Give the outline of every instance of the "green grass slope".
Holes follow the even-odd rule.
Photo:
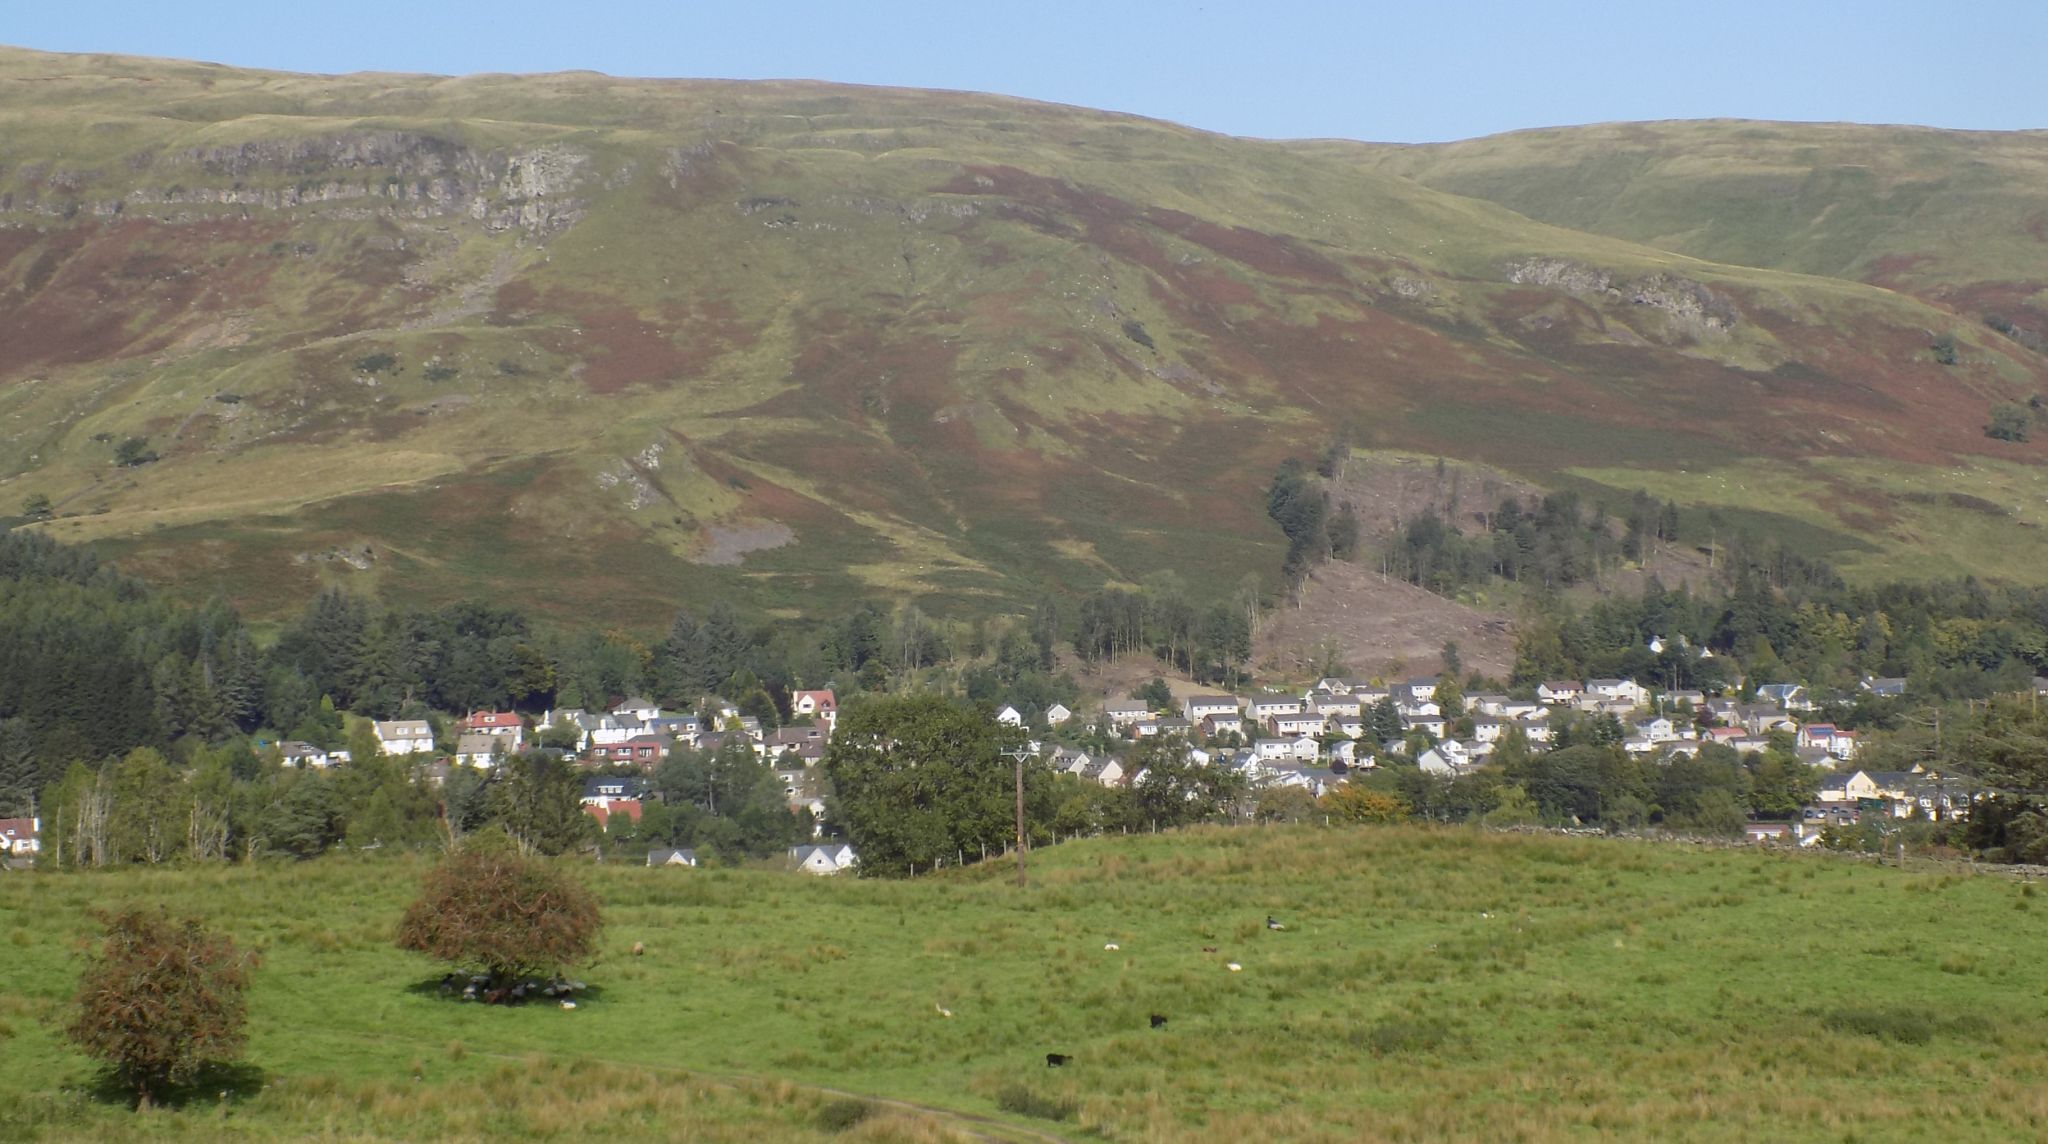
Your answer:
[[[2032,890],[2004,876],[1883,868],[1822,856],[1460,831],[1231,829],[1081,842],[1041,851],[1021,892],[999,867],[895,883],[815,879],[773,871],[588,870],[609,917],[602,963],[582,974],[599,992],[573,1012],[461,1005],[424,988],[440,971],[389,943],[420,864],[409,859],[8,878],[0,886],[11,941],[0,974],[7,1070],[0,1070],[0,1123],[9,1139],[125,1136],[130,1114],[89,1097],[90,1067],[53,1034],[90,907],[173,900],[264,951],[253,999],[249,1056],[269,1088],[144,1120],[156,1136],[411,1138],[507,1133],[569,1139],[585,1115],[631,1139],[666,1134],[677,1105],[693,1105],[705,1125],[757,1122],[763,1139],[807,1139],[829,1090],[852,1091],[1080,1138],[1120,1140],[1751,1139],[2006,1140],[2036,1137],[2048,1110],[2035,1080],[2048,1057]],[[759,1082],[663,1103],[669,1069]],[[1041,1108],[1073,1107],[1063,1122],[1018,1114],[1020,1091]],[[1071,1053],[1070,1067],[1048,1071],[1045,1052]],[[937,1113],[920,1133],[963,1125]]]
[[[296,76],[171,62],[0,51],[0,503],[48,495],[58,537],[106,540],[135,571],[273,615],[334,580],[429,601],[495,591],[565,616],[657,623],[682,599],[722,593],[783,614],[820,613],[879,592],[952,613],[1011,609],[1046,588],[1088,588],[1174,566],[1207,592],[1279,563],[1260,493],[1279,459],[1313,453],[1342,426],[1365,444],[1473,458],[1541,479],[1644,473],[1707,491],[1700,474],[1769,461],[1852,547],[1990,573],[1976,548],[1916,529],[1911,503],[1811,461],[1853,458],[1930,484],[1979,458],[2031,468],[2039,448],[1984,440],[1988,406],[2048,389],[2048,362],[1979,326],[1961,329],[1958,364],[1938,365],[1926,347],[1953,315],[1893,291],[1827,278],[1715,263],[1556,226],[1310,149],[1209,135],[1158,122],[993,97],[806,84],[620,80],[599,76]],[[143,437],[160,460],[119,469],[115,448]]]
[[[2042,294],[2048,283],[2048,132],[1970,132],[1894,126],[1777,123],[1721,120],[1610,124],[1519,132],[1443,145],[1366,148],[1343,144],[1308,145],[1329,154],[1373,155],[1372,168],[1413,178],[1421,184],[1499,203],[1535,219],[1727,263],[1774,268],[1880,284],[1963,306],[2004,305],[2008,319],[2048,317]]]

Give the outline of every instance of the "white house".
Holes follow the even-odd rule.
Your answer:
[[[1125,728],[1138,721],[1149,717],[1152,713],[1145,703],[1137,701],[1112,701],[1104,704],[1103,715],[1118,729]]]
[[[825,727],[828,737],[836,727],[837,708],[835,692],[829,689],[819,690],[801,690],[793,692],[791,698],[791,713],[793,718],[809,716],[816,724]]]
[[[1274,716],[1301,714],[1305,708],[1305,701],[1299,698],[1283,696],[1263,696],[1249,701],[1245,708],[1245,714],[1251,721],[1263,725]]]
[[[1453,740],[1437,744],[1417,758],[1418,767],[1426,773],[1449,777],[1454,777],[1462,773],[1470,758],[1462,745]]]
[[[1245,729],[1243,717],[1235,712],[1214,714],[1204,717],[1199,725],[1203,736],[1212,739],[1226,734],[1240,736],[1244,735]]]
[[[1567,705],[1575,703],[1585,694],[1585,685],[1578,681],[1546,681],[1539,683],[1536,692],[1538,699],[1547,704],[1560,705]]]
[[[1209,695],[1190,695],[1182,702],[1182,716],[1191,722],[1197,724],[1212,716],[1237,716],[1241,709],[1240,699],[1232,695],[1213,694]]]
[[[856,856],[851,846],[844,843],[829,842],[793,847],[789,853],[798,868],[806,872],[821,875],[831,875],[852,867],[856,861]]]
[[[610,713],[616,718],[630,718],[643,721],[659,718],[662,713],[659,705],[643,697],[635,696],[626,699],[612,708]]]
[[[472,767],[487,767],[511,753],[508,749],[507,737],[485,733],[467,733],[460,736],[455,754],[455,762]]]
[[[283,741],[278,744],[282,761],[286,766],[322,768],[349,761],[349,753],[345,750],[329,751],[301,741]]]
[[[39,818],[9,818],[0,820],[0,853],[13,857],[29,857],[39,853]]]
[[[1024,720],[1022,714],[1018,709],[1010,705],[1005,705],[996,713],[995,718],[998,723],[1014,727],[1022,727]]]
[[[675,866],[696,867],[699,863],[693,849],[657,848],[649,851],[646,864],[651,867]]]
[[[434,752],[435,746],[431,725],[423,720],[399,720],[395,721],[379,721],[374,724],[374,734],[379,743],[381,753],[388,755],[402,755]]]
[[[1304,712],[1290,715],[1274,715],[1266,721],[1266,728],[1272,735],[1291,738],[1306,735],[1320,735],[1326,730],[1327,722],[1324,715]]]
[[[1046,711],[1045,715],[1048,726],[1057,727],[1069,721],[1073,716],[1071,709],[1061,703],[1055,702]]]
[[[1586,695],[1607,702],[1627,702],[1632,708],[1642,705],[1647,698],[1647,691],[1633,679],[1594,679],[1586,682]]]

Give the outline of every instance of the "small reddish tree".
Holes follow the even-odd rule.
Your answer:
[[[89,955],[66,1034],[89,1055],[107,1063],[119,1081],[136,1092],[138,1108],[163,1095],[170,1086],[191,1080],[205,1065],[232,1062],[245,1046],[246,990],[256,955],[238,950],[229,938],[206,931],[197,920],[132,909],[98,915],[107,927],[102,942]]]
[[[494,987],[506,986],[528,976],[553,973],[588,959],[595,950],[601,923],[596,897],[548,861],[520,854],[504,836],[487,833],[475,836],[424,876],[421,895],[407,910],[398,929],[397,946],[461,967],[482,966]]]

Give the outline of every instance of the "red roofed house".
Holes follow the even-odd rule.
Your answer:
[[[0,820],[0,854],[18,857],[34,856],[39,850],[39,818],[8,818]]]
[[[609,818],[614,815],[621,815],[636,823],[640,821],[642,814],[642,803],[635,799],[613,799],[603,804],[586,803],[583,808],[585,812],[595,819],[601,831],[609,829]]]
[[[816,724],[825,728],[828,738],[836,726],[836,697],[832,690],[795,691],[791,697],[791,717],[810,716]]]

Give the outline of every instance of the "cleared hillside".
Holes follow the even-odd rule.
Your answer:
[[[0,71],[0,498],[50,497],[59,537],[106,539],[140,573],[275,614],[329,580],[430,600],[497,592],[561,614],[656,623],[680,600],[718,594],[794,615],[881,593],[953,612],[1009,609],[1046,588],[1079,589],[1175,566],[1202,591],[1278,567],[1280,536],[1262,516],[1261,490],[1280,460],[1317,451],[1342,426],[1360,443],[1476,459],[1542,482],[1565,477],[1707,497],[1715,475],[1768,467],[1792,499],[1739,505],[1881,575],[1895,554],[1947,572],[2042,568],[2032,531],[1993,557],[1920,525],[1913,499],[1874,489],[1857,466],[1971,493],[1982,457],[2031,475],[2039,447],[1984,439],[1988,407],[2048,389],[2048,362],[1918,299],[1852,282],[1715,263],[1550,225],[1313,149],[1226,138],[1150,121],[992,97],[788,83],[629,81],[597,76],[297,76],[143,60],[2,51]],[[1936,363],[1929,339],[1954,326],[1958,364]],[[160,459],[129,468],[114,462],[131,437]]]

